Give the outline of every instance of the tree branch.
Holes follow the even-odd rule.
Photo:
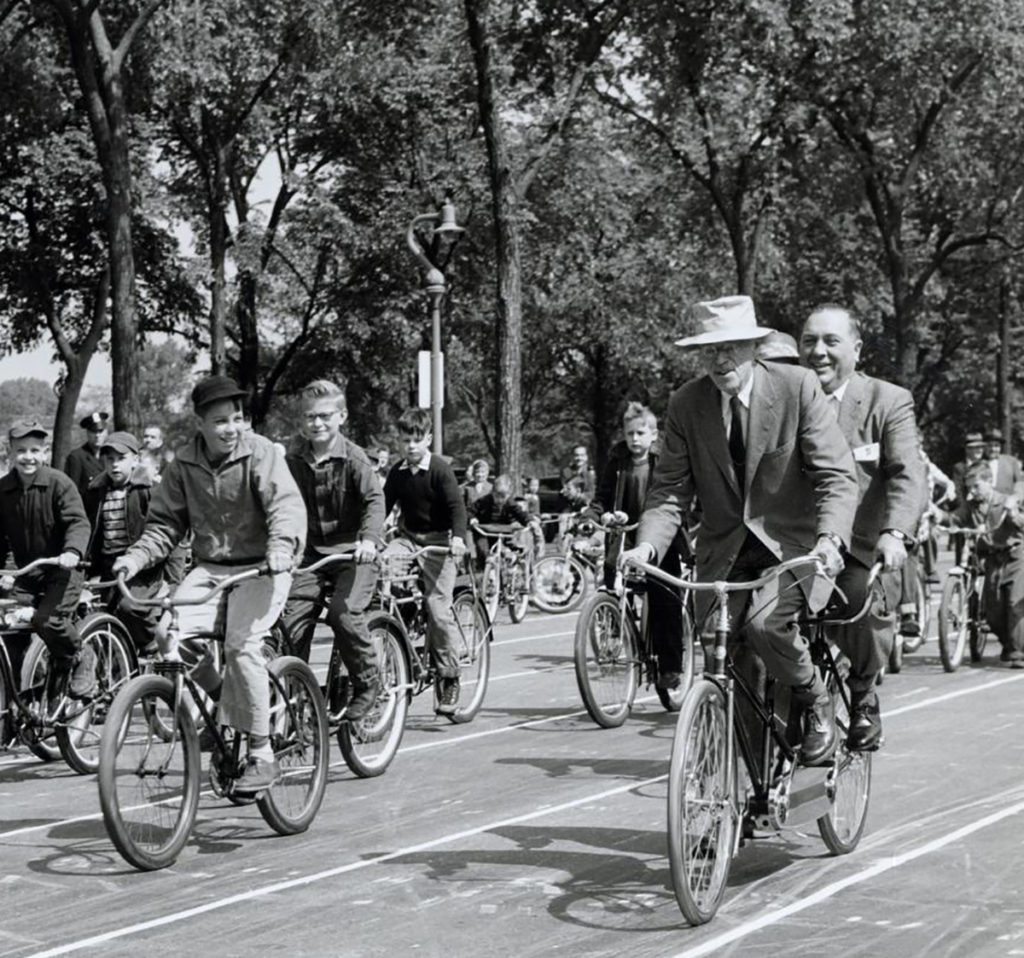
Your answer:
[[[157,11],[167,0],[148,0],[147,4],[130,25],[122,37],[112,55],[112,65],[115,71],[120,71],[134,41],[137,36]]]

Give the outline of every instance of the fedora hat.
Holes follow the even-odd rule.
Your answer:
[[[966,434],[964,445],[969,446],[983,445],[985,444],[983,436],[981,432],[971,432]]]
[[[757,325],[753,301],[749,296],[737,295],[693,304],[688,313],[689,322],[698,328],[699,332],[676,341],[677,346],[694,347],[726,342],[756,340],[764,337],[775,330]]]

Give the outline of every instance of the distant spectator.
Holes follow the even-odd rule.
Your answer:
[[[380,480],[382,485],[386,479],[390,468],[390,451],[384,447],[380,447],[373,453],[374,471]]]
[[[85,444],[69,452],[62,469],[74,483],[83,499],[86,497],[89,484],[104,472],[104,464],[98,452],[107,438],[109,417],[107,412],[97,411],[83,418],[79,423],[80,427],[86,431],[87,437]]]
[[[540,486],[540,481],[538,477],[528,477],[527,481],[526,492],[523,498],[527,511],[532,516],[539,516],[541,511],[540,508],[540,498],[539,494]]]
[[[573,448],[571,462],[561,470],[560,476],[562,483],[561,494],[571,508],[580,508],[585,506],[594,498],[596,485],[596,478],[594,469],[590,465],[586,446],[578,445]]]
[[[143,429],[141,448],[139,454],[139,462],[145,469],[152,483],[158,483],[164,469],[174,458],[174,452],[166,446],[162,429],[156,425],[148,425]]]
[[[491,493],[492,485],[489,481],[489,465],[484,459],[478,459],[471,463],[467,471],[467,476],[462,488],[467,510],[471,515],[475,501]]]
[[[790,334],[774,330],[765,336],[757,347],[756,356],[757,360],[779,362],[794,365],[799,364],[799,354],[797,342]]]

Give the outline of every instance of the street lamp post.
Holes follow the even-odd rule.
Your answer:
[[[423,288],[429,297],[431,314],[430,401],[432,414],[433,454],[442,454],[442,407],[444,387],[441,360],[441,302],[446,290],[445,276],[441,269],[430,260],[417,235],[417,229],[428,223],[435,224],[431,234],[440,238],[459,235],[465,230],[457,224],[454,205],[447,198],[438,212],[418,215],[410,222],[406,234],[407,245],[424,270]]]

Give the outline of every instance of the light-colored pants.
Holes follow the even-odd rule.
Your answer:
[[[183,606],[178,609],[178,632],[181,639],[215,630],[219,615],[223,612],[225,664],[219,704],[221,722],[241,731],[263,736],[269,735],[269,688],[262,642],[277,620],[288,596],[291,583],[291,573],[279,573],[246,580],[230,590],[201,605]],[[187,575],[175,592],[176,599],[200,596],[228,577],[258,566],[230,566],[200,562]],[[212,659],[206,658],[192,672],[196,682],[205,689],[216,687],[218,678],[212,666]]]

